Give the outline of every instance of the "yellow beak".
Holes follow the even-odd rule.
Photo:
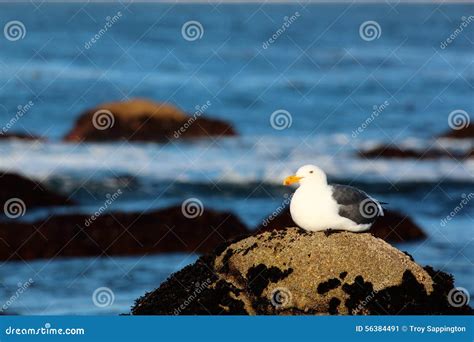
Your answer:
[[[286,177],[283,182],[283,185],[287,186],[298,182],[304,177],[299,177],[295,175],[291,175],[291,176]]]

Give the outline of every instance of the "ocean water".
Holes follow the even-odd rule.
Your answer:
[[[205,207],[235,212],[248,226],[255,226],[284,201],[288,189],[281,187],[282,178],[308,162],[321,166],[333,181],[358,186],[412,217],[430,235],[426,241],[396,246],[411,253],[417,261],[454,274],[457,284],[474,293],[473,204],[465,205],[446,226],[440,223],[474,190],[474,160],[367,160],[356,156],[360,150],[389,143],[421,150],[429,147],[469,152],[474,141],[454,141],[434,138],[449,129],[448,115],[456,109],[474,113],[473,89],[474,75],[473,59],[474,23],[470,23],[443,49],[443,43],[474,11],[473,4],[455,5],[386,4],[374,5],[340,4],[251,4],[243,5],[207,4],[192,5],[160,4],[0,4],[0,24],[18,20],[24,25],[24,38],[12,42],[0,35],[0,126],[5,127],[22,105],[34,103],[7,132],[27,132],[48,137],[48,142],[0,141],[0,167],[3,171],[18,172],[44,182],[54,190],[70,195],[80,204],[76,207],[29,210],[22,219],[33,220],[58,213],[93,213],[107,198],[119,188],[124,192],[109,210],[142,211],[177,204],[190,197],[197,197]],[[19,284],[33,278],[33,284],[9,305],[8,311],[21,314],[125,314],[138,296],[158,286],[171,273],[194,261],[195,255],[175,254],[140,257],[110,257],[7,262],[0,263],[0,304],[15,294]],[[188,142],[177,139],[167,144],[121,142],[77,145],[60,141],[83,111],[100,103],[138,97],[173,103],[190,113],[210,101],[208,116],[229,121],[239,133],[238,137]],[[114,304],[106,307],[95,306],[91,298],[95,289],[106,286],[114,291]],[[198,21],[202,27],[202,38],[190,42],[183,37],[182,28],[188,21]],[[366,21],[378,22],[380,37],[370,41],[363,40],[358,28]],[[91,40],[120,10],[120,17],[91,45]],[[270,117],[276,110],[287,110],[286,121],[274,122]],[[276,32],[291,19],[289,26],[282,34]],[[375,117],[373,110],[384,107]]]

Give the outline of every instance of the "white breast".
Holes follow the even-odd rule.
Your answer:
[[[295,223],[300,227],[307,230],[314,231],[326,230],[331,228],[335,229],[340,223],[341,218],[338,214],[339,211],[337,202],[332,197],[332,192],[329,186],[320,187],[308,186],[300,186],[293,195],[290,207],[290,213]]]

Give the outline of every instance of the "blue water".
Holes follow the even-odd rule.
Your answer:
[[[473,22],[444,49],[439,46],[474,10],[474,5],[346,4],[280,5],[64,4],[0,4],[0,26],[14,19],[25,24],[26,37],[12,43],[0,35],[0,123],[3,127],[16,113],[17,107],[30,101],[34,104],[8,132],[27,132],[48,137],[48,143],[0,141],[0,169],[23,173],[79,201],[78,207],[28,210],[24,220],[33,220],[56,213],[94,212],[117,187],[125,193],[112,205],[112,210],[142,211],[180,203],[188,197],[198,197],[206,207],[235,212],[247,225],[254,226],[281,204],[288,189],[280,187],[281,179],[309,161],[322,167],[333,181],[356,185],[410,216],[430,235],[426,241],[397,246],[411,253],[417,261],[455,274],[456,284],[474,293],[473,203],[463,208],[446,227],[439,222],[458,206],[464,194],[474,192],[474,162],[446,160],[367,160],[356,157],[359,150],[391,142],[421,150],[430,146],[468,152],[474,141],[457,142],[432,138],[449,129],[448,114],[457,108],[474,113],[473,88],[474,77],[473,60],[474,26]],[[16,284],[32,277],[36,281],[9,309],[20,314],[77,313],[124,313],[137,296],[155,287],[173,271],[196,259],[185,254],[124,258],[81,259],[4,263],[0,267],[0,301],[16,292]],[[100,103],[140,97],[173,103],[189,112],[210,100],[209,116],[227,120],[238,130],[239,137],[193,142],[174,141],[166,145],[151,143],[66,144],[61,141],[81,112]],[[94,306],[90,298],[95,287],[107,286],[114,290],[116,301],[106,309]],[[197,19],[203,27],[202,39],[187,42],[180,33],[184,22]],[[358,26],[370,19],[380,24],[381,36],[372,42],[361,39]],[[291,113],[291,127],[276,131],[270,123],[270,115],[280,108]],[[122,17],[87,50],[84,45],[105,25],[107,16],[112,17],[120,10]],[[296,11],[300,16],[265,50],[263,45]],[[352,134],[385,100],[389,105],[359,135]]]

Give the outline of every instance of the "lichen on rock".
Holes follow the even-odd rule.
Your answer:
[[[473,313],[469,306],[451,307],[446,296],[454,286],[452,277],[429,267],[424,268],[414,262],[411,257],[372,235],[341,232],[327,236],[322,232],[307,232],[295,227],[258,234],[231,242],[216,249],[212,254],[202,257],[195,263],[173,275],[157,289],[137,300],[131,314],[253,314],[466,314]],[[194,290],[196,282],[200,283],[209,280],[205,289],[196,295]]]

